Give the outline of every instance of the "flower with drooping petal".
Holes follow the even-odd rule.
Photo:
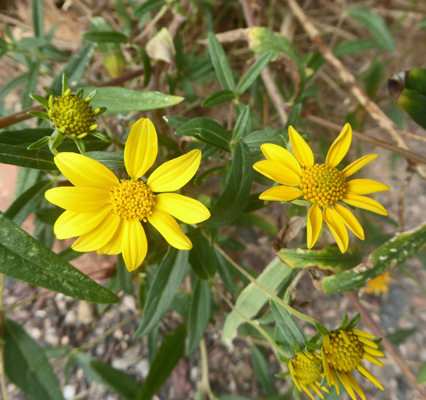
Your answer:
[[[360,386],[351,373],[357,370],[365,377],[382,390],[384,390],[384,388],[374,375],[361,364],[364,359],[380,366],[384,365],[375,357],[382,357],[385,355],[378,349],[378,345],[370,339],[375,339],[374,336],[364,331],[355,329],[349,330],[341,329],[324,336],[323,345],[321,349],[321,356],[325,375],[329,386],[335,386],[337,393],[340,393],[339,379],[352,399],[356,400],[356,392],[362,400],[366,400],[365,394]]]
[[[153,164],[157,156],[158,148],[157,134],[154,126],[149,119],[140,119],[132,126],[124,151],[125,166],[130,179],[119,180],[112,171],[98,162],[80,154],[63,152],[55,156],[54,160],[58,168],[73,185],[51,189],[45,193],[48,201],[66,210],[57,220],[53,229],[59,240],[79,236],[72,246],[73,250],[84,252],[97,250],[99,254],[122,254],[128,270],[133,271],[141,265],[147,253],[147,240],[143,224],[148,222],[154,226],[172,247],[189,251],[192,247],[191,241],[183,232],[175,218],[189,224],[198,223],[210,218],[210,212],[202,203],[177,193],[170,193],[183,187],[195,174],[200,164],[201,154],[200,150],[193,150],[188,153],[167,162],[155,169],[145,182],[140,179]]]
[[[289,363],[289,368],[292,379],[299,390],[300,391],[304,391],[313,400],[314,398],[310,390],[312,390],[322,399],[324,399],[323,395],[319,389],[320,389],[328,393],[328,391],[325,387],[321,387],[319,380],[323,377],[323,369],[321,365],[321,358],[315,351],[299,351],[296,355]]]
[[[302,197],[311,204],[307,218],[307,248],[312,248],[318,239],[324,220],[332,233],[342,253],[346,252],[348,245],[348,233],[346,227],[350,229],[359,239],[364,240],[364,231],[360,224],[351,211],[338,202],[365,209],[383,215],[387,215],[386,209],[376,201],[363,195],[389,190],[390,187],[369,179],[356,179],[346,182],[346,179],[377,157],[377,154],[371,154],[360,158],[340,171],[336,167],[345,156],[350,146],[352,138],[352,127],[347,123],[328,151],[325,164],[315,164],[312,150],[296,130],[291,125],[288,130],[294,156],[287,150],[280,146],[273,144],[262,144],[261,149],[267,160],[261,161],[254,164],[254,169],[265,176],[281,184],[271,188],[262,193],[259,198],[264,200],[281,201],[292,201]]]
[[[386,272],[369,281],[366,285],[365,288],[365,292],[369,294],[375,294],[373,295],[378,296],[382,293],[387,293],[389,290],[387,283],[394,281],[389,271],[386,271]]]

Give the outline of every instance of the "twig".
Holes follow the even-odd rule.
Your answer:
[[[330,49],[322,39],[319,32],[311,22],[299,5],[296,0],[287,0],[289,7],[313,42],[316,44],[326,61],[334,67],[339,75],[343,82],[347,84],[353,94],[370,115],[383,128],[399,147],[410,150],[404,139],[399,133],[395,125],[374,102],[370,100],[368,96],[363,91],[356,82],[355,78],[346,68],[338,58],[334,56]],[[416,165],[416,169],[419,174],[426,179],[426,170],[424,166],[420,165]]]
[[[206,339],[202,338],[199,345],[200,349],[202,373],[201,382],[200,381],[201,387],[201,389],[203,393],[203,397],[204,399],[204,394],[208,394],[207,395],[210,400],[215,400],[217,399],[215,395],[213,393],[210,386],[209,377],[209,370],[208,357],[206,345],[205,340]]]
[[[346,292],[345,294],[349,299],[354,307],[361,315],[363,320],[373,333],[377,337],[382,337],[382,344],[388,354],[392,357],[395,362],[399,367],[401,371],[407,379],[413,389],[417,391],[419,395],[419,399],[426,400],[426,396],[422,389],[417,385],[416,378],[412,371],[409,368],[393,346],[383,333],[378,325],[373,320],[368,312],[364,307],[359,300],[358,296],[353,292]]]
[[[404,217],[403,219],[404,211],[404,201],[410,184],[414,173],[414,171],[411,164],[410,163],[407,167],[406,175],[404,180],[403,185],[399,193],[398,202],[398,215],[399,231],[402,232],[404,231]]]
[[[137,37],[132,40],[132,43],[136,43],[143,39],[150,31],[155,25],[164,15],[167,11],[169,7],[169,4],[165,4],[159,11],[155,16],[145,28]]]

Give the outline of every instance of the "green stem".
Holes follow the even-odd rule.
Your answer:
[[[318,321],[313,318],[302,313],[296,310],[287,303],[263,286],[237,263],[222,250],[219,246],[215,245],[216,249],[242,274],[272,299],[277,302],[282,306],[290,313],[296,317],[305,321],[313,325],[318,329],[318,327],[323,328],[325,333],[326,328],[323,327]]]
[[[206,394],[210,400],[217,400],[216,396],[214,394],[211,389],[208,376],[209,375],[208,358],[207,350],[206,345],[204,337],[203,339],[201,339],[199,347],[200,347],[201,363],[202,372],[201,383],[200,381],[201,388],[203,395]]]
[[[0,363],[1,387],[4,400],[8,400],[7,385],[6,386],[5,371],[4,350],[4,346],[0,346]],[[4,337],[5,315],[5,311],[0,311],[0,337],[2,338]],[[3,306],[3,302],[4,282],[4,274],[0,274],[0,310]]]

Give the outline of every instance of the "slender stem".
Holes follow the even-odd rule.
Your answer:
[[[33,296],[27,298],[10,306],[6,308],[1,308],[0,306],[0,313],[6,313],[11,311],[14,309],[22,306],[29,302],[30,302],[49,293],[53,293],[49,290],[45,290]]]
[[[279,353],[283,355],[283,356],[287,358],[291,358],[291,355],[280,348],[273,338],[266,332],[266,330],[261,327],[259,322],[255,320],[252,320],[241,313],[232,303],[225,295],[225,294],[221,292],[214,282],[213,285],[219,294],[225,301],[232,310],[240,317],[252,326],[262,334],[272,346],[272,348],[275,353]]]
[[[199,347],[200,347],[201,360],[202,372],[201,383],[201,387],[203,394],[207,394],[209,399],[212,400],[217,400],[216,396],[213,393],[211,389],[208,375],[209,375],[208,357],[205,339],[201,339]]]
[[[296,310],[273,293],[262,285],[223,251],[220,247],[215,245],[216,248],[229,262],[235,268],[255,285],[265,293],[271,298],[285,308],[288,312],[297,317],[313,325],[317,328],[322,325],[312,317],[306,315]]]
[[[5,371],[4,350],[4,346],[0,346],[0,375],[1,387],[4,400],[8,400],[7,386],[5,376]],[[5,315],[5,311],[0,311],[0,337],[2,338],[4,337]],[[2,308],[3,304],[4,280],[4,274],[0,274],[0,309]]]

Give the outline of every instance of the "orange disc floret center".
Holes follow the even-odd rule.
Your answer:
[[[324,349],[326,360],[332,369],[341,372],[350,372],[358,368],[363,357],[364,351],[362,343],[359,341],[357,336],[351,331],[339,331],[329,334],[330,343],[329,347]]]
[[[313,352],[305,352],[301,353],[298,353],[296,357],[291,361],[294,371],[294,376],[300,384],[307,385],[313,383],[319,379],[322,375],[322,369],[319,364],[321,359],[319,355]]]
[[[325,207],[332,205],[333,203],[342,199],[345,187],[344,178],[342,172],[331,166],[326,164],[315,164],[312,166],[303,168],[300,187],[304,195],[304,199],[320,206]]]
[[[135,179],[129,180],[121,180],[120,184],[114,187],[110,193],[113,212],[121,218],[129,220],[134,219],[146,221],[147,217],[152,214],[152,211],[155,204],[155,196],[149,188],[142,182]]]
[[[90,128],[95,122],[95,115],[90,105],[84,100],[74,95],[64,95],[53,99],[49,112],[49,116],[54,126],[59,129],[65,134],[74,137],[84,137],[89,132]]]

